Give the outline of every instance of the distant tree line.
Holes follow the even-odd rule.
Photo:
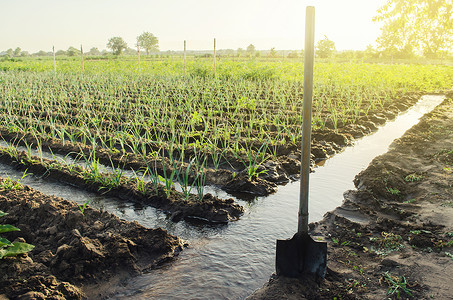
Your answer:
[[[429,58],[444,57],[449,54],[448,50],[453,48],[453,24],[452,20],[453,0],[440,1],[436,0],[387,0],[386,4],[377,11],[377,15],[373,20],[385,22],[375,48],[369,44],[364,51],[336,51],[335,43],[326,36],[316,43],[316,57],[323,59],[337,58],[344,59],[357,59],[402,58],[409,59],[418,56],[423,56]],[[180,55],[182,51],[171,51],[159,52],[159,39],[150,32],[144,32],[136,38],[135,49],[128,47],[127,43],[119,36],[110,38],[106,45],[110,52],[93,47],[83,55],[95,56],[116,55],[136,55],[138,51],[144,51],[147,55],[164,56]],[[277,58],[286,57],[292,59],[303,57],[303,51],[279,51],[274,48],[258,51],[254,45],[250,44],[245,48],[216,50],[217,56],[252,58],[262,57]],[[46,56],[51,56],[54,52],[41,51],[31,54],[18,48],[14,49],[10,48],[0,54],[7,57]],[[80,55],[80,50],[74,47],[70,47],[66,50],[59,50],[54,54],[58,56],[75,56]],[[189,51],[194,55],[200,57],[213,57],[212,53],[208,51]]]
[[[387,0],[386,4],[379,9],[373,20],[379,22],[383,22],[380,35],[377,40],[377,47],[373,48],[370,44],[364,51],[347,51],[337,52],[333,41],[329,40],[326,36],[316,44],[316,55],[320,58],[329,58],[341,56],[349,57],[353,54],[356,58],[412,58],[418,56],[430,58],[446,57],[453,48],[453,0]],[[111,52],[92,48],[84,54],[95,56],[113,54],[117,56],[124,54],[129,55],[135,54],[140,50],[145,51],[147,55],[159,53],[159,39],[150,32],[144,32],[136,38],[135,49],[129,47],[122,37],[113,37],[108,40],[107,47]],[[303,52],[292,51],[287,53],[272,48],[268,51],[258,51],[252,43],[245,50],[240,47],[236,50],[228,49],[217,51],[217,55],[221,56],[253,58],[263,56],[274,58],[278,57],[299,58]],[[14,50],[10,48],[0,54],[7,57],[22,57],[31,55],[26,51],[22,51],[19,47]],[[59,50],[54,54],[58,55],[75,56],[80,54],[80,50],[70,46],[67,50]],[[54,53],[41,50],[31,56],[49,56]],[[171,55],[178,52],[167,51],[165,55]],[[212,56],[212,53],[205,53],[200,56]]]

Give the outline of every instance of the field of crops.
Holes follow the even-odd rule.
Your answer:
[[[303,90],[302,81],[303,65],[295,62],[244,62],[218,61],[215,78],[212,63],[206,60],[190,60],[185,76],[183,61],[170,59],[162,61],[143,61],[139,75],[136,62],[115,60],[86,61],[83,74],[78,61],[58,61],[57,74],[53,73],[53,62],[49,60],[0,61],[0,134],[5,143],[0,149],[2,160],[70,182],[103,193],[125,194],[173,213],[187,205],[187,214],[214,221],[225,221],[238,218],[243,209],[229,200],[221,200],[206,194],[203,188],[207,185],[215,185],[231,193],[244,192],[256,195],[265,195],[274,192],[278,184],[288,182],[299,170]],[[313,115],[313,161],[323,159],[339,151],[358,137],[365,135],[415,102],[420,92],[429,93],[450,89],[453,78],[453,68],[444,66],[346,64],[319,63],[315,68]],[[45,159],[35,151],[51,153],[54,159]],[[205,211],[197,214],[193,211],[203,206]],[[127,177],[125,172],[130,170],[136,175]]]

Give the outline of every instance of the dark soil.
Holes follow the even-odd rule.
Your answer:
[[[265,286],[251,295],[248,299],[444,299],[453,299],[453,286],[450,281],[453,276],[453,101],[453,93],[450,93],[447,99],[432,112],[423,117],[419,124],[410,129],[403,137],[395,141],[387,153],[374,159],[367,169],[356,176],[355,183],[357,190],[346,193],[343,205],[331,212],[327,213],[322,221],[311,225],[311,236],[325,240],[328,244],[328,268],[326,278],[318,282],[311,278],[291,279],[274,275]]]
[[[19,232],[1,234],[10,240],[25,241],[36,247],[28,254],[0,260],[0,300],[4,296],[10,299],[98,299],[111,293],[110,285],[156,267],[178,254],[183,248],[185,242],[161,229],[148,229],[135,222],[126,222],[109,213],[86,207],[83,213],[77,204],[52,196],[47,196],[26,186],[13,190],[6,189],[0,183],[0,210],[9,213],[0,219],[1,224],[10,224],[20,228]]]

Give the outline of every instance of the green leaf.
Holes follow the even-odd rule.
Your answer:
[[[8,224],[6,225],[0,225],[0,233],[10,232],[15,231],[20,231],[20,229],[14,226]]]
[[[6,245],[11,245],[12,243],[8,240],[4,238],[0,237],[0,247],[2,247]]]
[[[12,244],[12,246],[5,249],[1,249],[0,252],[0,258],[14,256],[26,253],[32,250],[36,246],[27,243],[17,242]]]
[[[0,211],[0,217],[2,217],[8,214],[9,213],[6,213],[2,211]]]

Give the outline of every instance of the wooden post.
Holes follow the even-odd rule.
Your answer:
[[[216,40],[214,37],[214,77],[216,77]]]
[[[54,68],[54,75],[56,75],[56,59],[55,50],[54,46],[52,47],[53,53]]]
[[[139,74],[141,73],[141,69],[140,54],[140,47],[137,43],[138,60],[138,70]]]
[[[184,75],[186,75],[186,40],[184,40]]]
[[[84,64],[83,55],[83,51],[82,44],[80,48],[81,52],[81,59],[82,73],[84,72]]]

